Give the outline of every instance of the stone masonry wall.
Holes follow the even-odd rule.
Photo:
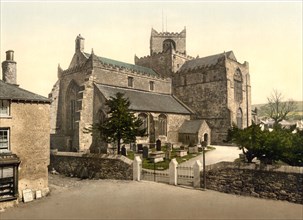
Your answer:
[[[212,131],[211,144],[222,143],[225,138],[226,138],[227,130],[231,125],[230,113],[227,104],[227,89],[226,70],[224,60],[221,60],[217,65],[205,67],[198,69],[175,73],[173,79],[173,83],[174,95],[176,96],[196,113],[196,117],[207,121]]]
[[[222,162],[211,166],[207,166],[206,183],[208,189],[214,190],[226,193],[272,199],[277,200],[286,200],[292,202],[303,204],[303,167],[294,167],[286,166],[274,167],[272,166],[260,167],[260,165],[252,164],[247,165],[243,164],[237,166],[229,162]],[[203,176],[200,181],[203,182]]]
[[[115,86],[127,88],[128,86],[128,77],[133,77],[133,89],[141,90],[146,91],[150,91],[150,81],[154,81],[154,88],[153,92],[159,93],[170,94],[171,92],[171,80],[153,76],[146,75],[125,70],[114,67],[106,66],[98,68],[94,68],[94,79],[96,83],[100,83],[102,84]]]
[[[48,193],[48,172],[47,168],[49,164],[50,135],[49,108],[49,104],[33,103],[21,103],[11,102],[11,117],[4,118],[0,118],[0,125],[5,128],[9,128],[10,136],[10,150],[20,158],[21,162],[19,168],[19,195],[22,199],[22,190],[27,189],[31,189],[35,192],[37,190],[41,190],[44,196]]]
[[[132,161],[127,158],[123,156],[118,155],[86,154],[81,153],[63,152],[51,152],[50,163],[50,169],[54,168],[58,172],[65,175],[73,177],[85,178],[104,179],[110,179],[131,180],[133,172],[132,169]]]

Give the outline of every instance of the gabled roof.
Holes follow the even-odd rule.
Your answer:
[[[50,103],[50,100],[47,98],[31,92],[24,89],[18,87],[18,86],[7,83],[3,82],[5,81],[0,80],[0,99],[3,99],[17,101],[22,101],[41,102]]]
[[[184,114],[192,114],[192,112],[189,108],[169,94],[163,94],[145,91],[130,89],[99,84],[95,84],[99,91],[104,95],[106,99],[110,99],[110,97],[115,97],[116,93],[120,92],[125,94],[125,97],[129,98],[130,104],[130,109],[134,111],[155,112],[167,113]]]
[[[194,134],[198,133],[203,123],[206,123],[205,120],[186,120],[182,125],[179,130],[179,133]]]
[[[160,75],[153,70],[153,69],[141,66],[136,65],[123,62],[107,58],[98,56],[98,60],[99,59],[101,63],[118,67],[123,68],[130,70],[132,70],[146,74],[154,76],[158,76]],[[83,54],[88,58],[89,58],[91,54],[85,53]]]
[[[180,71],[197,68],[198,67],[202,67],[210,65],[215,65],[218,61],[220,59],[224,57],[225,56],[230,59],[237,61],[232,51],[228,51],[228,52],[218,54],[205,57],[201,58],[194,59],[186,61],[182,66],[179,71]]]

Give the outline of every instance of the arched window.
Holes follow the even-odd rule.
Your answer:
[[[167,39],[163,41],[163,52],[166,52],[173,49],[176,50],[176,44],[173,40],[169,39]]]
[[[74,131],[75,129],[76,115],[76,111],[78,111],[79,110],[77,102],[77,96],[79,91],[79,87],[75,81],[73,80],[72,80],[69,85],[67,89],[65,100],[66,108],[66,126],[67,130]]]
[[[160,115],[159,116],[159,135],[163,135],[166,136],[167,134],[167,119],[166,115],[162,114]]]
[[[140,129],[146,129],[146,134],[148,130],[148,115],[144,113],[140,113],[138,116],[138,117],[142,122],[142,126],[141,124]]]
[[[241,102],[243,97],[242,96],[242,74],[240,70],[241,69],[237,69],[234,75],[234,100],[237,102]]]
[[[241,129],[242,129],[242,125],[243,127],[242,122],[242,111],[240,107],[237,112],[237,118],[236,116],[237,122],[237,127]]]

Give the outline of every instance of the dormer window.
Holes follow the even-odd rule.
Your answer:
[[[10,107],[9,109],[10,105],[10,102],[7,100],[0,100],[0,117],[5,117],[10,115]]]
[[[133,77],[128,77],[128,87],[133,87],[133,81],[134,81]]]
[[[150,91],[154,91],[154,81],[150,81],[149,83],[149,87]]]

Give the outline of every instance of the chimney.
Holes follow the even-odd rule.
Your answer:
[[[76,39],[75,42],[76,42],[75,47],[75,52],[79,52],[77,51],[83,52],[84,50],[84,41],[85,39],[79,34]]]
[[[17,78],[16,71],[16,63],[14,60],[14,52],[13,50],[9,50],[7,51],[6,52],[6,59],[3,63],[2,61],[2,78],[4,82],[12,84],[17,85],[17,81],[16,76]]]

